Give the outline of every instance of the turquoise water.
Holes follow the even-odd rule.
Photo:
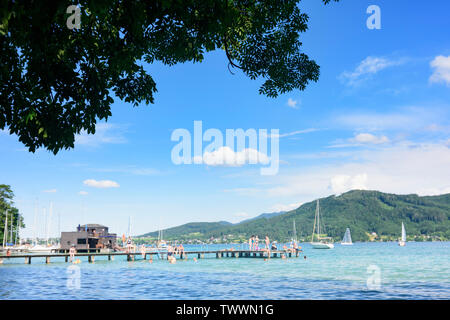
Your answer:
[[[307,244],[301,245],[307,258],[273,259],[266,261],[262,259],[236,258],[215,259],[215,256],[194,262],[192,258],[172,264],[156,259],[151,263],[138,259],[133,262],[127,262],[124,257],[116,257],[114,261],[107,261],[106,257],[98,258],[91,265],[84,257],[79,265],[79,289],[67,280],[71,276],[63,259],[52,259],[52,264],[46,265],[43,259],[34,259],[31,265],[23,265],[23,259],[5,261],[0,267],[0,299],[450,299],[450,242],[426,242],[420,243],[408,242],[406,247],[400,247],[395,243],[356,243],[352,246],[342,246],[338,244],[331,250],[321,250],[313,249]],[[379,270],[379,288],[372,279],[376,279],[376,273],[367,271]],[[211,250],[226,247],[210,245],[206,248]],[[201,248],[185,246],[186,250]]]

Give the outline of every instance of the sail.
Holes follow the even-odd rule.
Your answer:
[[[343,240],[341,241],[344,243],[352,243],[351,234],[350,235],[350,230],[351,229],[347,228],[346,229]]]
[[[402,238],[401,238],[403,242],[406,242],[406,233],[405,228],[403,222],[402,223]]]

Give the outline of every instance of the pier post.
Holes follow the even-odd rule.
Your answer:
[[[131,257],[128,253],[127,257],[127,261],[131,261]]]
[[[232,252],[232,257],[234,258],[236,256],[234,252]]]
[[[263,257],[263,253],[261,251],[260,255],[261,259]]]
[[[218,258],[220,258],[219,253],[220,252],[216,252],[216,258],[220,259]]]
[[[253,257],[256,257],[256,253],[253,253]]]
[[[147,260],[147,254],[145,252],[144,256],[144,260]]]
[[[111,261],[111,255],[108,255],[108,261]]]
[[[202,254],[198,253],[198,259],[201,259],[201,255]]]
[[[241,257],[242,257],[242,252],[239,252],[238,256]]]
[[[88,259],[89,263],[91,263],[95,261],[95,257],[94,257],[90,255],[89,254]]]
[[[68,260],[68,256],[65,256],[65,261],[67,264]]]
[[[25,260],[25,264],[31,264],[31,257],[26,257]]]
[[[289,252],[289,258],[293,257],[292,256],[292,254],[293,253]]]
[[[277,258],[275,257],[277,257],[277,253],[274,252],[273,255],[273,257]]]
[[[50,258],[48,255],[46,258],[46,264],[49,264],[50,262]]]

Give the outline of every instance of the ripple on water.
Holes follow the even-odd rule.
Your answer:
[[[7,299],[450,299],[450,276],[449,255],[450,243],[442,243],[408,243],[407,247],[399,248],[396,244],[382,243],[356,244],[351,247],[336,246],[334,250],[311,250],[306,243],[304,249],[308,259],[273,259],[266,261],[259,259],[203,259],[195,263],[191,260],[178,262],[174,265],[155,259],[153,264],[143,261],[129,262],[119,259],[113,262],[98,260],[93,265],[84,261],[79,265],[81,273],[81,286],[79,290],[69,289],[66,285],[68,276],[67,265],[62,261],[46,265],[42,262],[36,261],[29,265],[6,263],[0,267],[0,299]],[[378,291],[368,290],[366,284],[368,275],[367,268],[370,264],[380,267],[381,287]]]

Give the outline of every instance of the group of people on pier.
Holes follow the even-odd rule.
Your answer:
[[[258,236],[257,235],[253,235],[249,238],[248,242],[249,250],[254,251],[258,251],[260,250],[270,252],[271,250],[273,251],[278,250],[277,242],[276,241],[270,242],[269,236],[265,235],[264,245],[266,245],[262,248],[259,247],[260,241]],[[287,252],[294,252],[301,251],[301,248],[295,240],[292,240],[290,244],[290,248],[283,244],[283,250]]]

